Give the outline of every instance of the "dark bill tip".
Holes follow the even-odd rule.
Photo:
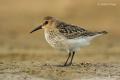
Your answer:
[[[39,26],[30,32],[31,33],[32,33],[40,29],[42,29],[42,25]]]

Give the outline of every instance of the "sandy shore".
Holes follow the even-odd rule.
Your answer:
[[[3,60],[0,63],[0,80],[120,80],[120,64],[118,63],[83,63],[75,64],[71,66],[69,66],[63,67],[62,65],[54,64],[50,63],[52,64],[44,64],[38,61],[15,61],[15,60],[11,62]]]

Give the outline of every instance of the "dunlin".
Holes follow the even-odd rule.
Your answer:
[[[94,32],[89,31],[81,27],[66,23],[53,17],[49,16],[45,17],[44,16],[43,22],[42,24],[30,32],[32,33],[40,29],[44,29],[44,31],[45,37],[48,43],[53,47],[60,50],[64,50],[68,52],[69,54],[67,59],[64,64],[64,66],[71,65],[76,51],[82,47],[89,45],[91,40],[98,36],[108,33],[106,31],[102,31]],[[69,59],[70,59],[70,61],[68,64]],[[71,57],[71,60],[70,58]]]

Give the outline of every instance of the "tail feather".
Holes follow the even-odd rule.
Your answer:
[[[109,32],[105,31],[99,31],[101,32],[97,32],[97,34],[107,34]]]
[[[90,40],[91,40],[96,37],[101,35],[109,33],[106,31],[101,31],[99,32],[93,32],[95,33],[90,36],[92,37],[88,37],[89,39]]]
[[[106,31],[102,31],[98,32],[87,32],[81,35],[86,36],[97,36],[109,33]]]

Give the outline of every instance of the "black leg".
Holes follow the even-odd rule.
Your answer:
[[[64,65],[65,66],[66,66],[69,59],[71,55],[71,52],[69,52],[69,55]]]
[[[72,57],[70,62],[69,65],[71,65],[75,54],[75,51],[73,51]]]

